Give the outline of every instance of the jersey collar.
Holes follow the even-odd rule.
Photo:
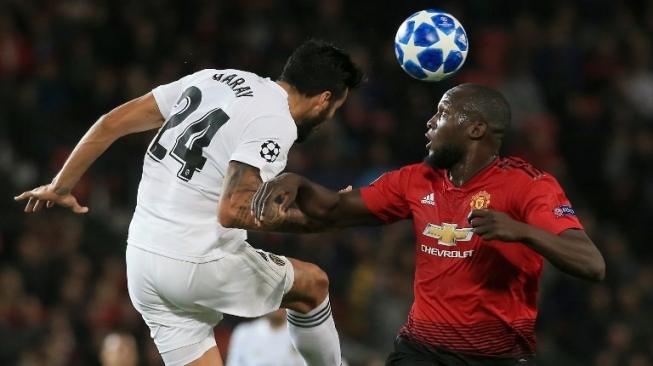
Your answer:
[[[481,181],[493,171],[495,166],[496,166],[501,158],[498,155],[492,162],[483,168],[479,171],[466,182],[463,185],[459,186],[454,185],[452,181],[449,178],[449,171],[442,169],[442,171],[446,189],[459,190],[465,190],[469,189],[478,182]]]

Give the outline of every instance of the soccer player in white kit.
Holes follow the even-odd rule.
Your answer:
[[[362,74],[342,50],[321,41],[307,41],[294,51],[277,82],[246,71],[206,69],[158,87],[145,95],[121,105],[101,117],[82,138],[51,183],[22,193],[15,200],[28,199],[24,212],[36,212],[56,204],[69,208],[77,214],[89,211],[78,203],[71,190],[94,161],[117,139],[128,134],[159,128],[145,155],[136,208],[129,230],[127,250],[127,274],[130,299],[151,330],[151,335],[166,365],[221,365],[222,361],[214,339],[213,329],[225,313],[245,317],[257,317],[283,307],[288,309],[289,332],[293,343],[308,365],[338,366],[341,362],[340,347],[329,304],[327,275],[316,265],[254,249],[246,241],[246,229],[292,231],[301,229],[311,222],[296,208],[280,227],[257,223],[249,211],[252,197],[262,183],[276,176],[285,168],[288,152],[294,141],[301,141],[320,124],[331,118],[347,97],[348,91],[360,83]]]

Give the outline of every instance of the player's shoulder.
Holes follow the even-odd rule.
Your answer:
[[[440,169],[436,169],[423,162],[418,163],[410,164],[403,167],[400,170],[414,179],[425,179],[431,181],[440,177],[445,177],[444,170]]]
[[[538,168],[531,163],[519,157],[511,156],[499,158],[496,167],[501,173],[502,178],[513,183],[520,184],[526,184],[538,182],[549,183],[553,183],[557,184],[557,180],[554,176],[547,172]]]
[[[190,83],[211,83],[211,85],[223,85],[232,89],[238,100],[259,99],[264,99],[270,97],[267,95],[261,96],[264,98],[256,98],[258,94],[265,94],[276,91],[275,84],[269,78],[265,78],[255,73],[243,70],[229,68],[224,69],[206,68],[188,75],[184,79]],[[277,94],[282,94],[277,90]]]
[[[412,182],[423,181],[429,181],[431,182],[441,176],[443,175],[441,170],[434,169],[425,163],[421,162],[412,164],[405,165],[397,169],[382,174],[379,178],[383,177],[387,174],[391,174],[394,179],[398,179],[398,181],[408,184]]]

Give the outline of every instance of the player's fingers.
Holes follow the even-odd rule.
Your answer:
[[[344,193],[352,191],[353,188],[352,185],[348,185],[348,186],[340,190],[339,189],[339,193]]]
[[[52,201],[47,201],[46,207],[49,208],[55,207],[54,206],[55,203]]]
[[[72,209],[74,213],[80,214],[84,214],[88,212],[89,210],[89,208],[85,206],[83,206],[76,204],[78,205],[73,206]]]
[[[475,217],[469,220],[469,221],[472,226],[472,227],[476,228],[476,227],[488,225],[490,222],[490,220],[486,218],[480,217]]]
[[[33,208],[33,212],[39,212],[43,207],[45,203],[45,201],[37,199],[35,203]]]
[[[471,222],[471,220],[472,220],[477,217],[486,217],[491,214],[489,210],[485,209],[473,209],[468,216],[468,221]]]
[[[267,186],[267,182],[264,182],[259,188],[255,194],[254,198],[253,199],[253,213],[252,213],[257,220],[260,220],[260,210],[263,203],[262,201],[263,197],[265,191]]]
[[[14,198],[15,201],[20,201],[28,198],[31,197],[32,193],[31,191],[26,191],[15,197]]]
[[[38,198],[31,196],[28,201],[25,207],[24,212],[28,213],[33,212],[33,208]]]
[[[491,227],[488,225],[482,225],[473,228],[473,232],[478,235],[482,236],[490,232],[491,231]]]
[[[263,219],[267,219],[266,218],[265,212],[269,212],[270,207],[272,207],[275,195],[276,195],[275,190],[275,188],[271,186],[267,187],[266,186],[266,190],[262,199],[262,204],[260,208],[261,212],[260,216],[262,220]],[[267,217],[268,220],[271,217]]]
[[[277,212],[276,213],[276,223],[280,223],[285,222],[289,215],[289,210],[282,210],[280,205],[279,207],[276,207]]]
[[[88,212],[88,207],[82,206],[80,205],[74,196],[71,196],[71,200],[68,205],[73,212],[79,214],[84,214]]]
[[[271,190],[269,185],[266,181],[262,194],[261,193],[260,203],[258,207],[257,217],[260,221],[264,222],[264,216],[265,208],[269,199]]]
[[[294,203],[296,196],[297,195],[292,193],[294,192],[289,192],[284,195],[280,205],[280,210],[285,211],[283,212],[287,211],[290,206]]]
[[[251,205],[251,214],[256,217],[257,209],[257,208],[260,203],[261,196],[264,189],[267,183],[263,182],[259,187],[252,198]]]
[[[488,241],[497,239],[497,237],[496,233],[495,233],[491,231],[484,233],[479,235],[483,238],[481,239]]]

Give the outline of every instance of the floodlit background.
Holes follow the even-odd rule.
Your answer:
[[[0,365],[99,365],[100,348],[107,334],[114,332],[134,336],[140,365],[162,364],[143,322],[127,296],[124,257],[127,227],[133,210],[145,149],[152,133],[130,136],[116,143],[90,170],[75,190],[92,212],[83,218],[58,209],[31,216],[22,215],[22,205],[13,202],[12,195],[50,181],[78,139],[97,117],[119,104],[201,68],[240,68],[276,78],[292,49],[308,37],[324,38],[346,48],[367,74],[368,81],[350,97],[338,116],[307,144],[294,147],[287,167],[334,189],[367,184],[384,171],[421,160],[425,154],[425,126],[444,90],[464,81],[479,82],[502,90],[513,107],[513,131],[504,153],[523,157],[560,179],[587,230],[607,260],[607,278],[600,284],[583,283],[548,267],[542,279],[538,328],[539,365],[653,365],[653,275],[651,238],[653,222],[653,1],[445,1],[245,0],[233,1],[3,0],[0,17]],[[393,338],[407,316],[412,299],[414,240],[410,225],[403,223],[383,228],[353,229],[331,234],[297,236],[252,234],[251,241],[256,247],[320,264],[331,277],[333,310],[343,343],[343,352],[352,365],[379,365],[391,349]],[[463,23],[471,42],[467,62],[453,79],[432,85],[412,79],[399,68],[394,56],[393,41],[397,26],[412,12],[433,6],[449,11]],[[242,320],[228,317],[216,329],[219,346],[226,351],[231,329]]]

